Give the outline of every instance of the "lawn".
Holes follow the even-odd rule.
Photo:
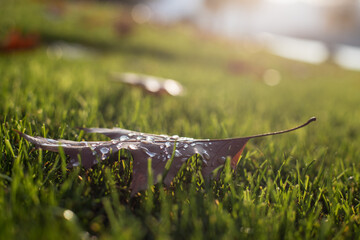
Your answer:
[[[9,1],[0,8],[0,35],[3,40],[10,29],[16,27],[26,33],[37,33],[42,43],[34,49],[0,54],[0,235],[2,239],[254,239],[360,239],[360,107],[360,72],[342,70],[330,62],[319,65],[311,65],[282,59],[259,49],[249,48],[246,43],[229,41],[200,32],[193,27],[183,24],[172,26],[127,23],[125,10],[117,5],[82,2],[59,6],[60,13],[56,13],[48,6],[28,1]],[[248,143],[235,171],[226,166],[219,179],[205,182],[201,175],[201,158],[192,156],[170,186],[165,187],[160,183],[130,198],[131,165],[132,157],[124,149],[116,161],[104,161],[88,171],[81,167],[65,168],[68,160],[65,155],[36,149],[17,134],[14,129],[32,135],[56,139],[83,140],[109,140],[104,136],[85,133],[78,127],[118,127],[144,132],[200,138],[225,138],[246,136],[289,128],[304,122],[314,115],[318,121],[298,131],[282,135],[255,139]],[[111,72],[133,72],[175,79],[186,88],[185,96],[177,97],[148,95],[140,90],[110,80]],[[281,82],[276,87],[265,84],[262,76],[269,68],[281,75]],[[125,33],[114,27],[116,22],[130,25],[131,33]],[[66,51],[67,46],[82,46],[76,56]]]

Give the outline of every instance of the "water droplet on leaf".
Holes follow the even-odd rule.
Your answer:
[[[124,135],[120,137],[119,140],[122,141],[126,141],[130,138],[128,136]],[[130,134],[129,133],[129,135],[130,135]]]
[[[175,150],[175,157],[180,157],[182,155],[180,151],[179,150]]]
[[[108,151],[110,151],[108,147],[104,147],[100,149],[100,151],[102,154],[106,154],[110,152]]]
[[[210,158],[210,155],[205,151],[203,153],[203,157],[207,160],[211,159]]]
[[[135,145],[133,144],[132,144],[128,146],[130,148],[128,149],[135,150],[139,148]]]
[[[149,151],[150,150],[144,147],[141,148],[146,152],[146,153],[149,157],[154,158],[152,157],[156,156],[156,153]]]
[[[107,156],[106,156],[109,152],[110,151],[108,147],[102,147],[100,150],[100,151],[102,154],[101,159],[104,160],[105,160]]]

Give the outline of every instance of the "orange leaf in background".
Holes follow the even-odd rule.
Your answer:
[[[31,49],[35,47],[39,44],[39,36],[36,34],[29,34],[25,35],[21,33],[17,30],[11,30],[5,37],[5,38],[2,42],[1,47],[0,45],[0,50],[4,52],[9,52],[19,50],[24,50]]]

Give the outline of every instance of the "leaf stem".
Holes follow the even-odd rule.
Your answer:
[[[293,128],[285,130],[274,132],[273,132],[262,134],[255,135],[247,137],[247,138],[251,139],[249,138],[254,138],[268,136],[281,134],[289,132],[302,128],[306,126],[312,122],[316,121],[316,117],[311,117],[307,122],[303,124]]]

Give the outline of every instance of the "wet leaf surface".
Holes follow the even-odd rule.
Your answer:
[[[209,140],[211,139],[196,139],[184,137],[163,135],[158,135],[139,132],[118,128],[109,129],[103,128],[84,128],[85,131],[91,133],[101,133],[111,138],[111,141],[104,141],[78,142],[66,140],[56,140],[40,137],[34,137],[18,132],[23,137],[37,147],[51,151],[58,152],[60,147],[64,150],[65,154],[70,156],[69,167],[79,166],[79,159],[81,159],[81,163],[85,168],[89,168],[96,164],[117,154],[119,150],[126,149],[133,155],[133,178],[131,183],[132,195],[147,188],[148,172],[147,164],[150,157],[152,160],[152,173],[154,177],[153,182],[156,183],[159,175],[163,175],[168,161],[173,160],[166,176],[164,176],[164,184],[169,185],[184,163],[191,157],[196,154],[200,155],[202,159],[202,174],[205,179],[210,178],[213,171],[224,164],[227,157],[231,157],[231,167],[235,169],[239,160],[241,154],[247,142],[253,138],[261,137],[280,134],[296,130],[303,127],[316,120],[315,116],[303,124],[291,129],[263,134],[239,138],[221,139]]]

